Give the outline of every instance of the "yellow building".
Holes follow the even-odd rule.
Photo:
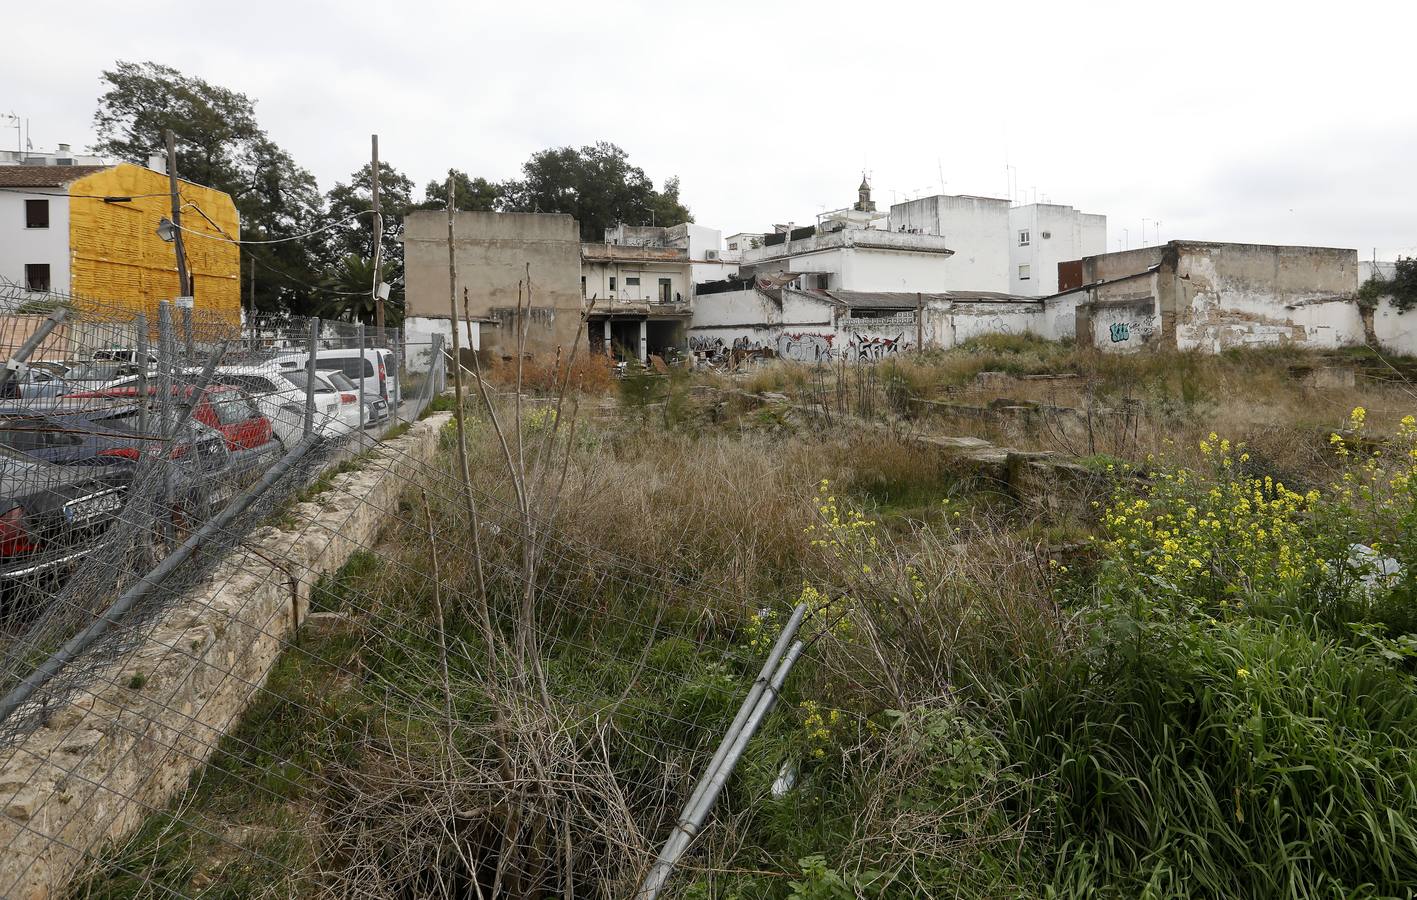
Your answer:
[[[168,177],[164,173],[122,162],[112,166],[0,166],[0,246],[0,275],[36,291],[58,291],[74,295],[83,314],[105,317],[145,311],[156,322],[158,301],[175,299],[179,292],[174,246],[156,233],[161,220],[171,215]],[[193,282],[194,318],[238,324],[240,316],[240,220],[231,197],[222,191],[179,180],[186,255]],[[25,207],[9,217],[2,207],[13,205]]]

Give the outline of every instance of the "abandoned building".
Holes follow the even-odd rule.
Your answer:
[[[530,353],[571,347],[581,327],[580,246],[578,225],[572,216],[561,214],[458,211],[454,220],[456,276],[455,295],[459,318],[472,320],[458,336],[473,349],[500,355],[514,354],[519,324],[524,327]],[[405,326],[411,342],[426,342],[434,332],[451,342],[451,321],[447,214],[441,211],[413,211],[404,218],[406,299]]]
[[[699,361],[775,356],[810,361],[832,358],[871,360],[920,346],[948,348],[985,333],[1012,333],[1078,341],[1111,353],[1166,348],[1216,353],[1231,347],[1290,343],[1325,348],[1366,343],[1405,353],[1417,352],[1417,314],[1404,315],[1386,298],[1366,307],[1356,299],[1364,271],[1352,249],[1184,241],[1114,253],[1085,253],[1105,243],[1105,218],[1049,203],[1013,207],[991,198],[937,196],[894,205],[888,215],[878,210],[864,177],[853,205],[821,214],[816,225],[733,235],[725,252],[720,231],[695,224],[609,227],[602,242],[581,242],[576,220],[564,214],[461,212],[455,218],[458,315],[470,319],[462,338],[475,349],[504,356],[512,352],[518,324],[526,327],[530,352],[568,351],[584,327],[584,349],[642,361],[687,349]],[[435,332],[451,336],[446,214],[423,211],[406,218],[407,324],[411,341]]]
[[[1104,350],[1128,351],[1149,347],[1217,352],[1234,347],[1288,344],[1327,348],[1368,343],[1396,350],[1411,343],[1399,314],[1385,301],[1370,309],[1358,304],[1359,266],[1354,249],[1186,241],[1172,241],[1163,245],[1088,257],[1060,271],[1060,279],[1079,283],[1047,301],[1061,309],[1075,308],[1075,338]]]

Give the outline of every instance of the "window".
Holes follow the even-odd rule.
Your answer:
[[[616,276],[610,276],[608,280],[609,291],[616,291]]]
[[[38,292],[46,292],[51,289],[50,264],[25,264],[25,278],[27,290]]]
[[[659,296],[660,302],[670,303],[672,287],[672,282],[670,278],[658,278]]]
[[[50,224],[49,203],[48,199],[25,199],[26,228],[48,228]]]
[[[627,276],[625,279],[625,283],[626,287],[635,286],[640,286],[640,278],[636,276]]]
[[[738,242],[730,242],[728,245],[728,249],[731,251],[735,251],[738,250]]]
[[[221,392],[210,395],[209,402],[215,411],[218,421],[223,425],[235,425],[246,421],[259,415],[253,404],[242,394],[235,392]]]
[[[581,284],[581,291],[583,299],[586,295],[587,281],[587,277],[583,275],[580,280]]]
[[[1023,264],[1018,266],[1018,274],[1019,280],[1030,280],[1031,276],[1031,266],[1027,264]]]
[[[1030,232],[1027,230],[1020,230],[1018,233],[1018,246],[1028,246],[1030,243]]]

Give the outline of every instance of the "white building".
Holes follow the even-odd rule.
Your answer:
[[[102,167],[52,166],[6,167],[0,177],[0,277],[36,292],[53,291],[66,293],[71,290],[69,208],[68,186],[70,182],[98,171],[102,171]]]
[[[101,156],[73,152],[70,144],[59,143],[56,151],[30,150],[0,150],[0,165],[73,166],[105,166],[111,163]]]
[[[1083,213],[1070,206],[1055,204],[1029,204],[1010,208],[1008,217],[1010,236],[1009,293],[1034,296],[1048,296],[1058,292],[1058,264],[1106,252],[1106,216]]]
[[[772,277],[776,282],[790,284],[800,289],[859,291],[914,291],[931,292],[944,290],[947,280],[947,263],[952,253],[944,237],[926,233],[899,233],[874,226],[887,218],[871,202],[869,185],[863,180],[858,192],[858,200],[853,206],[821,215],[819,224],[762,235],[760,246],[740,250],[739,275],[752,278]],[[791,273],[796,278],[781,278]]]
[[[724,239],[725,246],[721,256],[726,261],[735,263],[741,261],[743,252],[761,246],[764,237],[763,233],[740,233],[730,235]]]
[[[961,195],[938,195],[892,205],[886,226],[894,233],[937,235],[945,238],[954,254],[946,268],[946,289],[984,291],[1043,297],[1058,292],[1057,263],[1106,252],[1106,216],[1078,212],[1071,206],[1052,204],[1012,205],[1005,199]]]

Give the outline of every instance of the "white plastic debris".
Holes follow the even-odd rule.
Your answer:
[[[775,798],[780,798],[786,795],[795,785],[798,773],[796,766],[791,760],[783,763],[778,775],[771,787],[771,795]]]

